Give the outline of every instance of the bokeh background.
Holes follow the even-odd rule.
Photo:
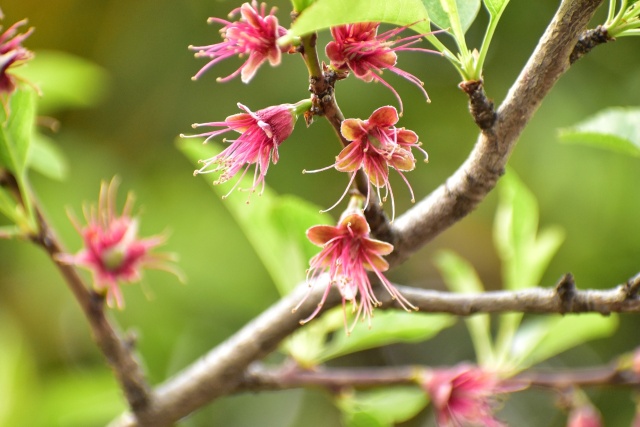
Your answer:
[[[159,383],[211,349],[279,298],[265,269],[220,200],[201,177],[192,177],[193,167],[174,146],[177,134],[190,132],[192,122],[217,121],[237,112],[237,101],[255,109],[308,97],[305,66],[297,56],[284,57],[280,68],[263,67],[249,86],[236,81],[218,85],[214,78],[227,75],[241,64],[235,58],[222,63],[196,82],[189,79],[206,61],[195,59],[186,46],[218,42],[218,26],[205,24],[209,16],[224,16],[241,2],[206,0],[53,0],[3,0],[4,28],[25,16],[36,30],[25,44],[36,52],[53,50],[69,53],[99,66],[108,82],[104,88],[90,88],[93,106],[55,111],[52,115],[61,124],[58,132],[50,135],[69,161],[67,178],[57,182],[33,172],[31,180],[48,216],[71,251],[76,251],[81,243],[64,211],[69,206],[79,213],[82,203],[96,200],[100,181],[120,175],[123,190],[133,190],[142,210],[142,235],[170,231],[167,250],[180,254],[180,265],[189,278],[187,286],[163,272],[146,272],[144,287],[125,287],[126,310],[112,314],[123,328],[136,330],[151,382]],[[539,200],[541,225],[560,224],[566,231],[566,240],[542,282],[551,287],[564,272],[573,272],[581,288],[606,288],[625,281],[639,270],[640,160],[590,148],[559,144],[556,131],[608,106],[637,106],[640,93],[639,39],[626,39],[598,48],[574,66],[558,83],[524,133],[509,163]],[[100,426],[126,407],[111,375],[95,346],[76,302],[43,252],[24,241],[0,241],[0,426]],[[423,79],[433,102],[427,106],[417,89],[396,75],[384,75],[403,97],[406,112],[399,124],[418,132],[431,161],[408,174],[418,199],[426,195],[454,171],[470,150],[477,135],[454,69],[438,56],[403,52],[398,65]],[[182,422],[180,426],[339,426],[339,415],[329,395],[314,389],[235,396],[221,399]],[[334,171],[302,176],[300,171],[329,165],[339,149],[329,125],[319,119],[309,130],[300,121],[292,137],[281,147],[279,164],[269,170],[268,184],[279,193],[293,194],[330,207],[346,184],[345,176]],[[444,287],[431,259],[439,248],[453,249],[472,262],[488,288],[500,288],[500,266],[492,244],[491,231],[497,195],[492,193],[481,207],[388,275],[396,282],[430,288]],[[487,94],[500,103],[560,2],[547,0],[536,2],[515,1],[507,8],[487,59],[485,77]],[[413,363],[452,364],[474,358],[468,335],[462,323],[424,344],[393,346],[338,361],[347,364]],[[582,346],[548,362],[555,366],[582,366],[601,363],[638,345],[638,316],[622,316],[617,336]],[[555,396],[533,391],[511,400],[502,415],[518,426],[564,425],[564,415],[555,410]],[[351,79],[338,85],[337,99],[346,116],[365,118],[377,107],[397,102],[385,87]],[[591,393],[610,426],[627,425],[634,411],[628,391],[602,390]],[[470,45],[479,45],[486,20],[483,10],[469,33]],[[401,212],[410,206],[408,192],[395,176],[396,202]],[[274,0],[282,25],[289,25],[288,2]],[[427,410],[406,426],[433,425],[433,417]]]

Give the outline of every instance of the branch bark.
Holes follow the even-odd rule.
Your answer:
[[[392,266],[400,264],[412,254],[449,227],[475,209],[495,186],[504,169],[512,151],[526,125],[559,78],[570,66],[570,57],[584,29],[602,0],[564,0],[532,55],[497,111],[497,119],[491,127],[483,129],[474,148],[467,159],[446,182],[395,221],[393,225],[391,242],[395,247],[394,251],[388,258]]]

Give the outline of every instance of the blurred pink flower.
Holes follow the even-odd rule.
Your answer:
[[[252,187],[248,190],[253,192],[258,185],[262,184],[261,193],[264,189],[264,179],[267,173],[270,161],[276,164],[279,158],[278,153],[278,147],[293,131],[296,119],[296,109],[299,104],[284,104],[267,108],[253,112],[238,102],[238,107],[246,112],[228,116],[224,122],[212,122],[192,125],[194,128],[202,126],[225,127],[224,129],[188,136],[189,137],[206,137],[205,142],[221,134],[231,131],[235,131],[241,134],[237,139],[228,141],[232,144],[219,154],[209,159],[199,161],[205,165],[193,174],[221,172],[219,179],[214,181],[214,185],[226,182],[242,170],[241,176],[229,193],[238,185],[252,164],[256,165]]]
[[[353,119],[345,119],[341,125],[341,134],[350,142],[337,157],[334,165],[315,171],[307,171],[310,173],[324,170],[334,167],[339,171],[351,173],[350,181],[344,193],[332,208],[341,202],[351,186],[357,171],[362,168],[369,180],[376,188],[379,200],[384,202],[390,195],[392,206],[392,221],[395,216],[395,202],[389,178],[389,168],[396,169],[410,190],[412,203],[415,199],[411,186],[403,173],[414,169],[416,161],[411,150],[415,148],[423,153],[427,162],[429,156],[421,147],[416,132],[393,126],[399,121],[398,111],[393,106],[383,106],[374,111],[367,120]],[[365,207],[369,204],[370,196],[368,192]],[[381,188],[386,190],[383,198],[380,193]]]
[[[429,395],[436,411],[437,422],[440,427],[459,427],[470,425],[488,427],[500,427],[505,425],[497,420],[493,414],[496,404],[496,398],[498,394],[519,390],[525,388],[524,384],[509,383],[502,380],[496,373],[488,371],[476,366],[463,364],[450,368],[429,370],[425,375],[422,385]]]
[[[428,95],[424,88],[424,83],[415,76],[397,67],[397,51],[415,51],[433,53],[438,53],[427,49],[409,47],[418,42],[425,36],[420,34],[394,40],[393,38],[408,27],[397,28],[378,35],[377,33],[380,23],[371,23],[360,23],[344,25],[330,28],[334,40],[328,43],[325,50],[330,60],[331,66],[338,70],[351,70],[357,78],[367,82],[375,80],[381,83],[390,89],[398,100],[402,111],[402,101],[396,90],[379,75],[386,69],[406,79],[420,88],[428,101]]]
[[[216,22],[224,25],[220,32],[224,41],[216,44],[205,46],[190,46],[189,49],[196,51],[195,57],[206,57],[211,59],[192,79],[196,79],[213,66],[223,60],[236,55],[241,57],[248,54],[248,58],[237,70],[227,77],[217,79],[221,82],[226,82],[241,74],[241,80],[247,84],[253,77],[260,66],[267,60],[273,66],[279,65],[281,58],[281,53],[289,50],[290,46],[278,46],[276,40],[288,31],[283,27],[278,25],[278,21],[274,14],[275,8],[271,9],[270,13],[266,16],[266,3],[261,3],[259,11],[257,1],[253,0],[251,4],[245,3],[231,12],[230,17],[240,12],[241,17],[239,21],[232,22],[214,17],[209,18],[208,22]]]
[[[349,333],[362,315],[367,318],[370,327],[373,308],[381,304],[374,294],[367,271],[374,272],[384,287],[399,304],[408,311],[416,308],[403,297],[382,273],[390,267],[383,256],[393,252],[393,246],[389,243],[370,238],[370,228],[362,211],[362,196],[352,196],[348,209],[343,213],[337,226],[321,225],[314,226],[307,230],[307,236],[312,243],[323,248],[320,252],[310,260],[310,267],[307,273],[307,282],[311,286],[328,272],[328,283],[322,298],[315,311],[300,323],[306,323],[316,316],[321,309],[328,295],[332,285],[336,285],[342,296],[346,330],[346,301],[350,301],[356,314],[352,327],[346,332]],[[295,313],[306,297],[293,309]]]
[[[83,239],[84,247],[76,254],[61,254],[57,256],[58,261],[86,268],[92,273],[96,290],[105,293],[108,305],[123,308],[125,304],[122,293],[119,287],[119,282],[136,282],[141,280],[142,269],[147,268],[163,270],[173,273],[182,281],[182,274],[170,261],[174,261],[174,255],[165,253],[150,253],[152,249],[164,243],[165,237],[160,235],[144,239],[138,238],[138,219],[130,217],[134,197],[129,193],[122,214],[118,216],[115,209],[118,182],[115,177],[110,184],[103,182],[101,186],[98,206],[85,207],[84,212],[87,224],[82,227],[74,216],[70,215],[71,220]]]
[[[0,37],[0,94],[11,94],[15,89],[15,76],[13,76],[7,71],[24,63],[33,57],[33,53],[20,44],[35,31],[33,27],[28,29],[25,33],[17,34],[18,28],[26,24],[27,20],[22,20],[14,24],[5,31]]]
[[[584,404],[572,409],[569,415],[567,427],[600,427],[603,425],[599,411],[591,404]]]

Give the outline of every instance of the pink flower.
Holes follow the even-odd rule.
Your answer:
[[[243,65],[230,75],[224,78],[219,78],[218,81],[225,82],[240,74],[243,82],[248,83],[253,77],[260,66],[267,60],[273,66],[279,65],[281,58],[281,53],[290,50],[289,46],[282,47],[277,45],[276,40],[288,31],[283,27],[278,25],[278,21],[274,15],[275,7],[266,16],[266,4],[262,3],[259,11],[257,1],[253,0],[251,4],[246,3],[231,12],[230,17],[240,12],[241,16],[240,21],[232,22],[217,18],[209,18],[208,22],[216,22],[224,25],[220,31],[224,41],[216,44],[205,46],[190,46],[189,49],[196,51],[195,57],[207,57],[212,59],[193,77],[194,81],[215,64],[229,57],[249,55]]]
[[[83,238],[84,246],[77,254],[61,254],[57,256],[58,261],[87,268],[92,273],[96,290],[104,292],[109,306],[124,307],[124,300],[118,282],[140,282],[143,268],[159,269],[173,273],[182,281],[182,276],[179,270],[168,262],[173,260],[173,255],[164,253],[155,254],[149,251],[165,242],[164,236],[156,236],[145,239],[138,238],[138,219],[130,216],[134,198],[130,192],[122,213],[119,217],[115,211],[116,195],[118,182],[115,177],[110,184],[102,183],[97,209],[93,206],[84,209],[87,224],[82,227],[74,216],[70,215],[73,224]]]
[[[14,24],[5,31],[0,37],[0,94],[11,94],[16,88],[15,77],[8,73],[10,69],[21,65],[33,57],[33,53],[20,44],[34,31],[33,27],[28,30],[25,33],[16,35],[19,27],[26,24],[27,20],[22,20]]]
[[[576,408],[575,408],[570,412],[567,427],[602,427],[602,420],[600,414],[597,409],[590,404],[584,404]]]
[[[499,427],[505,425],[494,418],[493,414],[496,403],[496,395],[525,388],[523,384],[509,384],[505,382],[495,373],[487,371],[479,367],[463,364],[451,368],[430,370],[425,374],[423,386],[430,396],[436,412],[438,426],[451,426],[460,427],[468,425],[473,425],[489,427]]]
[[[406,310],[415,309],[396,289],[382,273],[388,269],[389,264],[381,257],[393,252],[393,246],[385,242],[370,238],[370,228],[362,211],[362,196],[353,196],[347,210],[343,213],[337,226],[317,225],[307,230],[307,236],[311,242],[323,249],[310,260],[310,267],[307,273],[307,282],[311,286],[328,272],[328,283],[322,298],[315,311],[300,323],[306,323],[316,316],[321,309],[328,295],[332,285],[336,285],[342,296],[343,308],[345,315],[345,329],[346,327],[346,301],[350,301],[356,315],[349,334],[362,314],[367,318],[370,326],[374,307],[381,304],[374,294],[367,272],[372,270],[390,295]],[[295,313],[306,297],[293,309]]]
[[[279,158],[278,153],[278,147],[292,133],[296,119],[296,109],[301,105],[311,104],[309,100],[296,104],[284,104],[263,109],[254,113],[238,102],[238,107],[246,112],[228,116],[224,122],[213,122],[193,125],[194,128],[201,126],[226,127],[223,129],[190,136],[188,137],[206,137],[205,142],[221,134],[231,131],[235,131],[241,134],[237,139],[228,141],[232,144],[219,154],[209,159],[199,161],[205,165],[200,169],[195,171],[194,174],[221,172],[220,178],[213,183],[218,184],[226,182],[242,170],[241,176],[229,193],[233,191],[252,164],[256,165],[252,186],[249,190],[253,192],[258,185],[262,184],[261,193],[264,189],[264,179],[267,173],[270,161],[276,164]]]
[[[424,83],[415,76],[396,67],[397,59],[396,51],[417,51],[435,53],[437,52],[426,49],[408,47],[420,41],[423,35],[418,35],[392,40],[390,40],[408,27],[402,27],[391,30],[379,35],[377,33],[380,23],[355,23],[330,28],[334,41],[329,42],[326,47],[326,54],[329,58],[332,66],[338,70],[350,69],[356,77],[367,82],[375,80],[386,86],[394,93],[400,104],[400,110],[403,111],[402,102],[396,90],[379,75],[383,70],[387,69],[417,85],[429,101],[427,92],[423,89]]]
[[[411,151],[413,147],[425,154],[425,161],[428,161],[428,155],[420,146],[417,134],[413,131],[395,127],[399,117],[396,109],[390,105],[376,109],[367,120],[353,119],[345,119],[341,125],[341,134],[352,143],[345,147],[337,157],[334,165],[313,172],[325,170],[334,166],[338,171],[351,173],[350,181],[345,192],[335,205],[328,209],[333,208],[343,199],[355,178],[356,172],[362,168],[371,183],[375,186],[378,193],[378,198],[383,202],[390,194],[392,206],[392,220],[395,216],[395,206],[393,194],[389,178],[389,168],[395,169],[407,185],[411,194],[411,201],[415,202],[413,191],[403,172],[414,170],[416,161]],[[381,187],[385,189],[385,195],[381,198],[380,191]],[[367,193],[366,207],[370,198]]]

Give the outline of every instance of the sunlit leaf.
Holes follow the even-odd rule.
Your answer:
[[[500,16],[508,4],[510,0],[483,0],[486,7],[492,17],[495,18]]]
[[[319,362],[328,360],[348,354],[393,343],[406,342],[410,343],[428,340],[444,329],[451,326],[455,323],[455,317],[445,314],[410,313],[396,310],[387,311],[377,310],[372,320],[372,328],[368,328],[363,324],[357,326],[348,337],[343,328],[336,331],[333,338],[327,345],[324,351],[319,357]]]
[[[58,147],[53,140],[42,134],[37,132],[33,134],[32,143],[28,158],[28,167],[50,178],[58,180],[64,180],[67,175],[68,169],[68,164],[63,152]]]
[[[480,9],[481,1],[479,0],[456,0],[457,10],[463,32],[466,32],[470,27],[474,21]],[[422,0],[432,22],[441,29],[447,29],[452,27],[449,14],[443,7],[441,0]]]
[[[304,10],[312,4],[315,0],[291,0],[292,5],[295,12],[300,12]]]
[[[108,75],[104,69],[86,59],[63,52],[55,51],[37,51],[35,57],[27,66],[16,69],[16,73],[39,87],[42,92],[43,96],[39,104],[40,113],[48,114],[67,108],[86,108],[97,104],[105,97],[108,83]]]
[[[515,290],[538,285],[549,263],[559,248],[564,239],[564,231],[558,227],[550,227],[538,234],[538,207],[536,199],[533,195],[512,170],[509,170],[499,183],[500,199],[494,225],[494,242],[503,266],[503,276],[505,288]]]
[[[588,313],[586,314],[569,314],[564,316],[546,317],[528,321],[522,324],[515,336],[512,346],[511,352],[518,369],[523,369],[548,359],[565,351],[592,340],[609,336],[614,333],[618,325],[618,316],[614,314],[607,317],[596,313]]]
[[[28,85],[21,85],[11,96],[7,108],[0,108],[0,166],[6,167],[9,171],[13,172],[17,179],[21,179],[23,175],[35,122],[35,116],[37,99],[37,95],[34,89]]]
[[[612,108],[604,110],[572,127],[561,129],[559,135],[561,142],[583,144],[633,156],[640,157],[640,108]]]
[[[285,352],[291,356],[299,366],[310,369],[321,363],[321,355],[325,350],[326,343],[330,334],[343,327],[343,320],[342,307],[335,307],[297,330],[284,341],[282,346]]]
[[[392,1],[384,0],[318,0],[304,10],[292,25],[289,36],[301,36],[334,26],[360,22],[383,22],[403,26],[414,24],[410,28],[419,33],[430,33],[429,17],[421,0],[396,0]]]
[[[465,260],[453,252],[449,251],[439,251],[435,256],[434,261],[440,272],[448,288],[454,292],[463,293],[479,293],[484,292],[484,287],[473,267]],[[465,318],[465,321],[473,342],[478,362],[483,365],[489,363],[493,356],[494,351],[491,340],[490,325],[490,316],[487,314],[479,314]]]
[[[429,402],[427,395],[424,391],[417,387],[392,387],[341,395],[336,402],[342,412],[345,426],[352,427],[361,427],[378,426],[391,427],[397,424],[411,419],[417,415]]]
[[[312,225],[332,223],[331,217],[327,214],[319,214],[320,208],[302,199],[292,196],[279,196],[267,186],[261,196],[237,191],[222,201],[242,230],[266,268],[281,295],[287,294],[298,284],[304,280],[309,258],[317,251],[307,240],[305,232]],[[212,157],[222,151],[219,146],[212,144],[203,145],[200,140],[180,140],[177,145],[195,166],[199,160]],[[231,183],[224,185],[212,185],[212,189],[220,198],[228,193]],[[253,175],[245,177],[241,187],[250,188]],[[211,184],[213,180],[210,175],[203,174],[203,177]],[[251,200],[247,203],[250,196]]]

